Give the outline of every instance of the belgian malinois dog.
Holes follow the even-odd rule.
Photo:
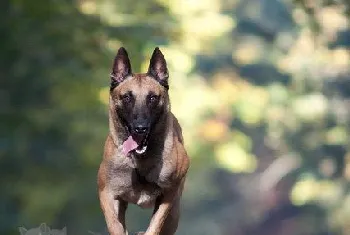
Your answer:
[[[111,75],[111,83],[109,101],[109,131],[104,150],[104,157],[99,169],[98,176],[99,199],[110,235],[123,235],[128,234],[125,222],[125,214],[128,203],[136,204],[143,208],[155,207],[147,232],[136,233],[147,235],[174,235],[177,229],[179,218],[179,209],[180,199],[183,189],[186,174],[189,167],[189,160],[184,146],[181,128],[175,116],[171,113],[168,89],[168,71],[166,62],[162,53],[157,46],[153,53],[147,73],[133,74],[127,52],[124,48],[120,48],[115,58]]]

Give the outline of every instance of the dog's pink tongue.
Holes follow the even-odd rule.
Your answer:
[[[129,136],[127,140],[123,142],[122,149],[123,154],[126,155],[131,151],[137,148],[138,146],[137,142],[131,137],[133,136]]]

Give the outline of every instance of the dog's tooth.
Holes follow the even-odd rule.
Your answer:
[[[147,148],[147,146],[145,146],[140,150],[136,149],[136,151],[135,149],[136,153],[141,154],[145,153],[145,152]]]

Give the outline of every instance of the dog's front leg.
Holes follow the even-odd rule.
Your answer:
[[[99,194],[101,207],[104,214],[108,230],[110,235],[127,235],[127,232],[125,224],[125,213],[127,208],[127,204],[124,200],[115,199],[112,193],[105,189],[104,189],[99,192]]]
[[[178,211],[179,201],[181,194],[181,193],[183,186],[183,181],[180,185],[180,186],[173,188],[175,189],[170,190],[163,194],[163,195],[160,199],[159,205],[152,217],[150,224],[147,230],[144,234],[145,235],[157,235],[164,234],[164,230],[164,226],[171,229],[171,232],[175,233],[176,227],[177,227],[178,217]],[[170,213],[174,213],[174,218],[176,221],[167,220],[168,217]],[[171,223],[173,222],[176,224],[169,226],[164,225],[166,224],[164,223]],[[171,235],[173,234],[168,234]]]

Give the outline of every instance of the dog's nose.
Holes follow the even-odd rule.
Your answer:
[[[135,127],[135,132],[138,134],[143,134],[147,132],[148,128],[147,126],[139,125]]]

